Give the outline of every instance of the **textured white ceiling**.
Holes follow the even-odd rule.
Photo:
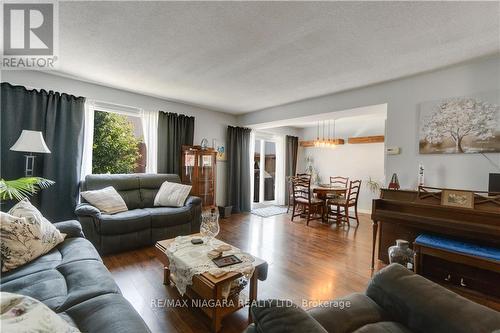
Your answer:
[[[500,51],[500,2],[230,2],[83,2],[60,2],[60,72],[77,78],[115,87],[234,113],[242,113],[375,83],[434,69]]]

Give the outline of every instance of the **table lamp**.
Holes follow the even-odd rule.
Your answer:
[[[42,132],[38,131],[27,130],[23,130],[20,136],[13,146],[9,149],[13,151],[26,152],[30,154],[25,155],[26,160],[25,169],[25,176],[28,177],[33,176],[35,157],[32,153],[51,153],[46,144],[42,135]]]

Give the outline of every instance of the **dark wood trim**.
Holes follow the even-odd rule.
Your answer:
[[[380,135],[378,136],[372,136],[356,137],[352,137],[348,138],[348,143],[351,144],[365,144],[378,143],[382,143],[386,140],[385,139],[384,135]]]

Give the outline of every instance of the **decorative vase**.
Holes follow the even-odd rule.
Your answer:
[[[202,150],[206,150],[208,147],[208,139],[204,138],[203,138],[200,144]]]
[[[396,241],[396,245],[389,247],[388,251],[389,259],[389,263],[397,263],[402,265],[410,269],[413,267],[413,257],[414,251],[409,248],[409,242],[405,240],[399,239]]]
[[[219,218],[219,214],[215,209],[211,209],[206,211],[202,213],[200,229],[200,233],[203,239],[204,243],[211,247],[213,238],[217,236],[220,230],[219,224],[218,222]]]

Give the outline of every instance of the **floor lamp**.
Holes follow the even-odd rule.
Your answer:
[[[35,161],[35,157],[32,153],[51,153],[46,144],[43,137],[42,132],[38,131],[27,130],[23,130],[20,136],[13,146],[9,149],[13,151],[25,152],[29,153],[25,157],[25,177],[29,177],[33,176],[34,170]]]

